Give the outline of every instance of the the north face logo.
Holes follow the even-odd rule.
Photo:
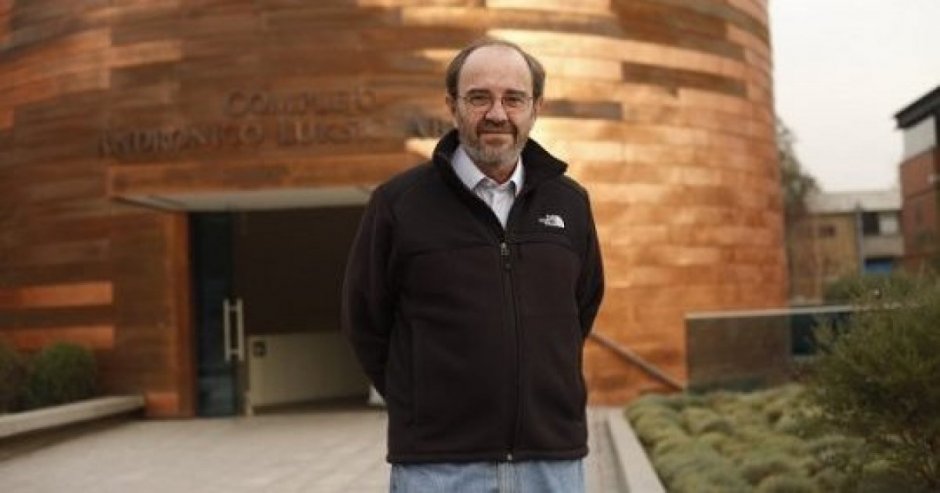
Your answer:
[[[560,228],[565,228],[565,224],[563,219],[559,215],[551,214],[547,214],[543,217],[538,219],[538,223],[539,222],[546,226]]]

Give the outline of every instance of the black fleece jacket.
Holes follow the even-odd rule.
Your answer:
[[[366,374],[386,400],[389,415],[388,460],[392,463],[490,461],[579,458],[586,455],[586,390],[582,374],[582,349],[604,293],[601,259],[588,197],[584,189],[563,174],[566,166],[530,139],[522,152],[526,180],[511,209],[505,231],[489,207],[462,184],[449,161],[459,142],[455,131],[440,140],[432,161],[408,170],[375,189],[363,218],[348,261],[343,291],[343,327]]]

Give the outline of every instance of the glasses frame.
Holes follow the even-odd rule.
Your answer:
[[[486,112],[490,110],[494,107],[497,100],[499,100],[502,107],[507,113],[523,111],[530,107],[534,97],[524,93],[519,93],[511,92],[498,97],[488,92],[471,92],[458,97],[463,100],[469,109],[480,112]],[[475,104],[473,100],[481,101],[481,98],[485,99],[485,104]],[[510,102],[517,99],[520,103],[518,106]],[[509,105],[506,101],[510,101]]]

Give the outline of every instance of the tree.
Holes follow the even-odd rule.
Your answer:
[[[821,329],[816,335],[819,345],[819,356],[811,369],[807,388],[810,400],[819,411],[815,416],[816,424],[862,441],[863,445],[855,453],[876,459],[907,478],[915,478],[930,491],[940,491],[940,398],[940,354],[937,350],[940,346],[940,282],[923,276],[908,283],[886,283],[876,290],[867,289],[863,284],[851,291],[857,294],[853,302],[858,308],[847,322],[840,326]]]
[[[788,226],[803,217],[807,211],[806,206],[806,200],[811,193],[818,192],[819,188],[815,178],[805,172],[795,152],[794,146],[796,139],[794,134],[779,117],[776,121],[776,138],[777,150],[781,175],[781,183],[785,214]]]
[[[783,198],[785,238],[791,298],[813,297],[820,295],[817,278],[820,267],[812,246],[814,239],[811,224],[804,220],[808,214],[807,199],[811,194],[819,191],[816,180],[804,171],[794,150],[795,136],[779,117],[776,121],[776,143],[780,170],[781,194]]]

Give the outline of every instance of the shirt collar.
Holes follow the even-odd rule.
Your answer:
[[[462,183],[470,190],[474,190],[479,183],[483,180],[489,179],[473,162],[461,144],[455,151],[451,161],[454,170]],[[520,157],[509,180],[515,185],[515,194],[518,195],[522,189],[524,178],[524,169]]]

